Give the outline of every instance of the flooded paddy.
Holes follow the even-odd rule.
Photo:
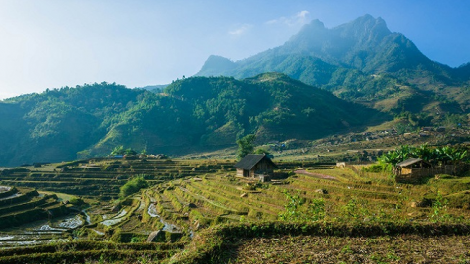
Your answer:
[[[6,229],[0,231],[0,248],[30,245],[35,245],[61,241],[66,241],[71,238],[73,230],[84,225],[85,221],[80,214],[72,214],[67,216],[61,217],[55,219],[38,221],[18,227]]]
[[[0,186],[0,193],[6,192],[12,189],[10,188],[12,187],[7,186]]]
[[[117,224],[124,220],[127,213],[128,212],[124,209],[122,210],[121,210],[119,214],[118,214],[112,218],[108,220],[102,221],[101,224],[108,226],[112,226]],[[103,219],[105,219],[104,215],[103,214]]]
[[[157,214],[157,212],[156,207],[154,203],[151,203],[148,208],[147,211],[149,215],[150,216],[154,218],[159,218],[160,222],[165,225],[164,226],[162,230],[167,232],[176,233],[181,233],[181,228],[177,226],[174,224],[168,222]]]

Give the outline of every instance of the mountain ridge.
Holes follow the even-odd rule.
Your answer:
[[[418,49],[414,43],[402,34],[390,31],[382,18],[376,18],[366,15],[328,30],[320,20],[314,20],[310,23],[303,26],[301,30],[282,45],[259,53],[250,57],[234,62],[219,56],[214,60],[214,55],[209,58],[196,76],[216,76],[223,75],[244,78],[265,72],[281,72],[310,85],[325,89],[344,99],[355,102],[365,102],[369,105],[380,104],[391,95],[399,97],[403,95],[393,87],[409,86],[423,93],[430,93],[430,97],[441,98],[460,105],[458,110],[449,113],[459,114],[468,112],[470,108],[470,93],[461,91],[470,79],[470,68],[469,64],[455,68],[430,60]],[[401,109],[401,105],[397,104],[387,109]],[[218,67],[218,61],[223,61],[226,67]],[[378,86],[377,76],[381,78],[383,85]],[[417,114],[424,109],[431,109],[430,105],[426,107],[413,113]],[[383,82],[383,78],[387,79],[388,84]],[[399,114],[399,110],[395,110],[394,114]],[[430,115],[434,111],[426,110]],[[429,100],[430,104],[436,103]]]

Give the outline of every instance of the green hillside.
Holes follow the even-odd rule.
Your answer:
[[[24,163],[58,161],[75,159],[78,152],[84,150],[105,135],[107,128],[115,122],[111,119],[116,115],[128,109],[137,101],[137,97],[143,91],[131,90],[116,84],[102,83],[98,84],[79,86],[75,88],[66,87],[59,89],[48,90],[41,94],[32,94],[8,99],[0,103],[0,111],[1,119],[0,130],[9,140],[2,140],[0,143],[3,150],[0,156],[0,165],[19,165]]]
[[[171,84],[161,93],[155,93],[142,89],[128,89],[121,85],[105,83],[49,90],[41,94],[34,94],[13,98],[0,102],[0,118],[5,121],[0,124],[0,132],[11,140],[0,142],[3,151],[0,155],[0,165],[7,166],[38,162],[52,162],[107,155],[117,146],[123,145],[129,148],[150,153],[183,154],[211,149],[218,149],[234,145],[237,138],[249,133],[256,133],[259,143],[265,143],[271,140],[302,139],[314,139],[338,132],[356,130],[367,125],[376,124],[383,120],[386,116],[368,108],[339,99],[330,93],[304,84],[282,74],[269,73],[242,80],[226,77],[196,77],[179,80]]]

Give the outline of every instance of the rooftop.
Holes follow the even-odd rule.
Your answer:
[[[251,169],[263,159],[267,159],[274,167],[275,165],[271,160],[271,159],[264,154],[250,154],[246,156],[241,160],[239,162],[235,164],[235,167],[238,168],[249,170]]]
[[[402,167],[406,167],[417,163],[422,161],[422,159],[418,158],[410,158],[408,159],[407,159],[401,162],[396,164],[396,166]]]

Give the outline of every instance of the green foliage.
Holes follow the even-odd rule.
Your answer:
[[[110,154],[111,156],[122,155],[136,155],[137,153],[136,151],[131,148],[125,149],[123,145],[119,145],[121,146],[116,146]]]
[[[116,155],[124,155],[124,146],[122,145],[118,146],[116,146],[110,154],[111,155],[115,156]]]
[[[461,162],[466,162],[468,159],[468,150],[458,147],[444,146],[431,148],[426,144],[415,147],[407,145],[403,145],[393,151],[389,151],[388,153],[384,154],[378,158],[378,163],[385,168],[390,169],[398,163],[403,161],[409,158],[420,158],[427,162],[435,165],[444,164],[455,164]]]
[[[85,204],[84,200],[81,198],[74,197],[69,200],[70,204],[76,205],[77,206],[81,206]]]
[[[159,153],[163,149],[180,154],[190,146],[202,150],[219,146],[234,145],[234,140],[248,133],[256,133],[261,141],[270,140],[275,136],[278,141],[292,138],[303,139],[315,139],[341,129],[348,129],[371,122],[378,113],[362,106],[349,103],[336,97],[330,93],[304,84],[277,73],[267,73],[251,78],[242,80],[226,77],[193,77],[176,81],[167,87],[164,92],[158,94],[138,89],[130,89],[114,84],[104,83],[57,89],[52,89],[45,93],[14,98],[5,103],[0,103],[0,130],[5,137],[12,140],[0,142],[0,147],[6,151],[0,154],[0,162],[2,166],[45,161],[50,162],[76,159],[78,154],[81,158],[107,155],[111,153],[118,155],[133,154],[135,150],[145,149],[149,153]],[[346,126],[342,120],[347,120]]]
[[[467,118],[461,115],[455,114],[451,114],[447,113],[444,117],[442,122],[440,123],[443,125],[450,128],[455,128],[459,127],[459,123],[461,127],[461,125],[467,123]]]
[[[368,215],[367,214],[366,207],[365,209],[364,202],[366,202],[355,197],[354,197],[349,200],[347,204],[343,206],[342,210],[343,212],[343,216],[345,219],[349,219],[358,220],[362,221],[364,216]]]
[[[270,155],[270,152],[265,148],[258,148],[252,153],[257,154],[263,154]]]
[[[306,199],[302,198],[299,194],[293,195],[286,191],[284,193],[288,202],[285,205],[285,211],[279,214],[279,219],[283,221],[317,221],[325,219],[325,201],[322,199],[312,199],[308,204]],[[304,206],[307,202],[307,208],[304,208]]]
[[[362,171],[368,172],[372,172],[377,173],[382,172],[387,169],[385,167],[380,164],[375,164],[365,167],[362,168]]]
[[[447,206],[448,202],[447,199],[444,199],[441,193],[438,190],[435,200],[432,205],[432,208],[431,213],[429,217],[431,222],[434,223],[442,222],[447,220],[451,217],[450,216],[447,212]]]
[[[255,135],[253,134],[249,134],[244,137],[237,140],[236,142],[238,146],[237,154],[237,158],[240,159],[253,152],[254,148],[254,147],[253,143],[255,139]]]
[[[1,131],[5,130],[3,135],[9,138],[11,142],[0,142],[0,147],[10,149],[10,144],[15,144],[15,148],[21,151],[17,154],[11,151],[0,155],[0,165],[17,165],[23,163],[60,161],[67,160],[73,160],[77,158],[77,152],[80,157],[89,157],[97,154],[87,148],[99,142],[111,125],[111,119],[118,114],[127,111],[128,106],[136,102],[139,95],[146,93],[145,91],[128,89],[121,85],[103,82],[73,87],[65,87],[58,89],[48,89],[45,93],[27,95],[9,99],[7,104],[0,103],[0,118],[3,122],[0,126]],[[109,150],[99,153],[102,155],[107,154]],[[10,134],[10,130],[16,134]]]
[[[138,176],[131,179],[125,184],[121,187],[120,188],[119,198],[124,198],[135,193],[139,191],[143,188],[147,188],[149,186],[147,181],[145,180],[143,176]]]

